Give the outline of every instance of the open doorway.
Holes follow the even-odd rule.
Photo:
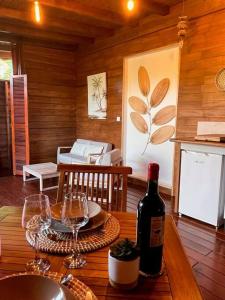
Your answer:
[[[11,126],[11,119],[10,98],[10,79],[13,74],[12,53],[9,45],[2,43],[0,43],[0,176],[6,176],[12,174],[12,149]]]

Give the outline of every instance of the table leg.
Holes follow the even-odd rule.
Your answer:
[[[41,175],[40,180],[40,190],[42,193],[43,189],[43,177]]]
[[[26,171],[23,170],[23,180],[25,183],[26,179]]]

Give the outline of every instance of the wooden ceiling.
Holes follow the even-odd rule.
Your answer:
[[[90,45],[98,38],[105,38],[114,34],[115,31],[124,26],[136,26],[139,20],[149,15],[150,16],[158,15],[163,16],[169,14],[171,5],[172,6],[182,1],[180,0],[136,0],[136,7],[132,13],[128,13],[126,6],[127,0],[39,0],[41,11],[41,23],[37,24],[34,20],[34,0],[0,0],[0,32],[9,33],[29,39],[41,41],[46,41],[75,47],[79,45]]]

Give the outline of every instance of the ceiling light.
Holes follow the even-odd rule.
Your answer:
[[[134,0],[129,0],[127,3],[127,8],[130,12],[131,11],[134,9]]]
[[[40,23],[41,19],[40,12],[39,2],[38,1],[34,1],[34,7],[35,17],[35,21],[38,23]]]

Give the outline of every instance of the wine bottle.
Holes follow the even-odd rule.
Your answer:
[[[165,206],[164,202],[160,196],[158,192],[158,188],[159,166],[157,163],[150,163],[148,167],[148,187],[146,195],[139,202],[137,210],[137,245],[140,250],[140,272],[143,274],[153,276],[157,276],[161,274],[162,264],[163,242],[164,230],[165,210]]]

